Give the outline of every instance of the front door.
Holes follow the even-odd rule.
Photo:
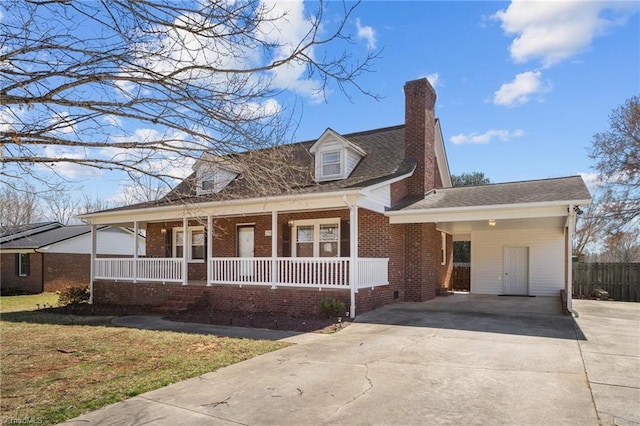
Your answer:
[[[518,295],[528,295],[528,247],[506,247],[504,250],[504,286],[505,294]]]
[[[253,277],[253,267],[254,247],[254,225],[242,225],[237,228],[238,257],[247,258],[247,260],[240,262],[239,274],[243,277]]]

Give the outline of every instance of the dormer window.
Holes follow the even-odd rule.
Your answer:
[[[326,152],[322,153],[322,178],[338,177],[341,173],[341,151],[333,151],[331,152]]]
[[[327,129],[324,133],[310,149],[310,151],[315,157],[315,176],[317,181],[328,181],[348,178],[351,173],[366,154],[360,147],[344,138],[331,129]]]
[[[196,173],[196,191],[197,195],[202,195],[206,194],[217,193],[221,191],[238,176],[239,173],[226,163],[224,158],[205,154],[202,158],[198,160],[194,166]]]

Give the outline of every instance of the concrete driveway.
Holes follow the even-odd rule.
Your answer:
[[[391,305],[358,317],[358,322],[333,335],[307,335],[294,346],[249,360],[202,376],[141,395],[72,420],[68,424],[111,425],[134,424],[188,425],[193,424],[245,425],[372,424],[523,424],[565,425],[632,424],[640,421],[638,403],[640,305],[611,302],[576,302],[576,310],[585,312],[576,320],[559,314],[558,299],[483,297],[457,294],[425,303]],[[610,316],[624,307],[622,318]]]

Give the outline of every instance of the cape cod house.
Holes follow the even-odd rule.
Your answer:
[[[91,289],[93,303],[111,303],[161,305],[186,308],[191,304],[209,305],[212,309],[275,312],[297,315],[317,313],[319,300],[329,295],[345,302],[351,316],[397,301],[424,301],[435,297],[437,288],[449,286],[452,272],[452,240],[471,240],[471,293],[558,296],[563,289],[571,294],[570,243],[578,207],[590,203],[590,195],[580,176],[452,189],[448,163],[439,122],[435,116],[436,93],[425,78],[405,83],[405,124],[343,135],[329,128],[316,140],[289,145],[291,161],[309,170],[314,179],[304,186],[293,182],[287,190],[263,195],[243,186],[242,174],[222,158],[196,162],[193,175],[162,200],[83,215],[94,227],[108,224],[146,230],[146,256],[114,259],[93,255]]]

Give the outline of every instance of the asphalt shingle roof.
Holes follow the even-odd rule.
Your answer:
[[[503,183],[489,184],[485,185],[437,189],[427,194],[425,198],[403,207],[398,210],[415,210],[462,207],[474,207],[496,205],[534,203],[592,199],[589,192],[580,176],[570,176],[570,177]]]
[[[37,249],[75,237],[90,232],[91,229],[89,225],[82,225],[64,226],[59,223],[59,227],[39,232],[35,228],[33,233],[26,235],[15,234],[17,238],[11,239],[11,234],[5,233],[3,236],[3,240],[0,244],[0,250],[17,249]],[[29,229],[27,225],[23,228]]]
[[[266,185],[258,189],[253,187],[241,178],[236,179],[219,193],[196,196],[195,179],[195,172],[170,192],[167,196],[157,201],[142,203],[104,211],[118,211],[190,203],[261,197],[288,194],[305,194],[363,188],[411,172],[415,167],[416,159],[405,159],[404,148],[404,125],[400,125],[355,133],[341,136],[367,153],[356,166],[349,177],[345,179],[326,182],[316,182],[311,178],[314,174],[314,157],[309,151],[316,140],[301,142],[288,146],[291,164],[295,166],[297,173],[287,180],[288,188]],[[239,154],[239,161],[246,154]]]

